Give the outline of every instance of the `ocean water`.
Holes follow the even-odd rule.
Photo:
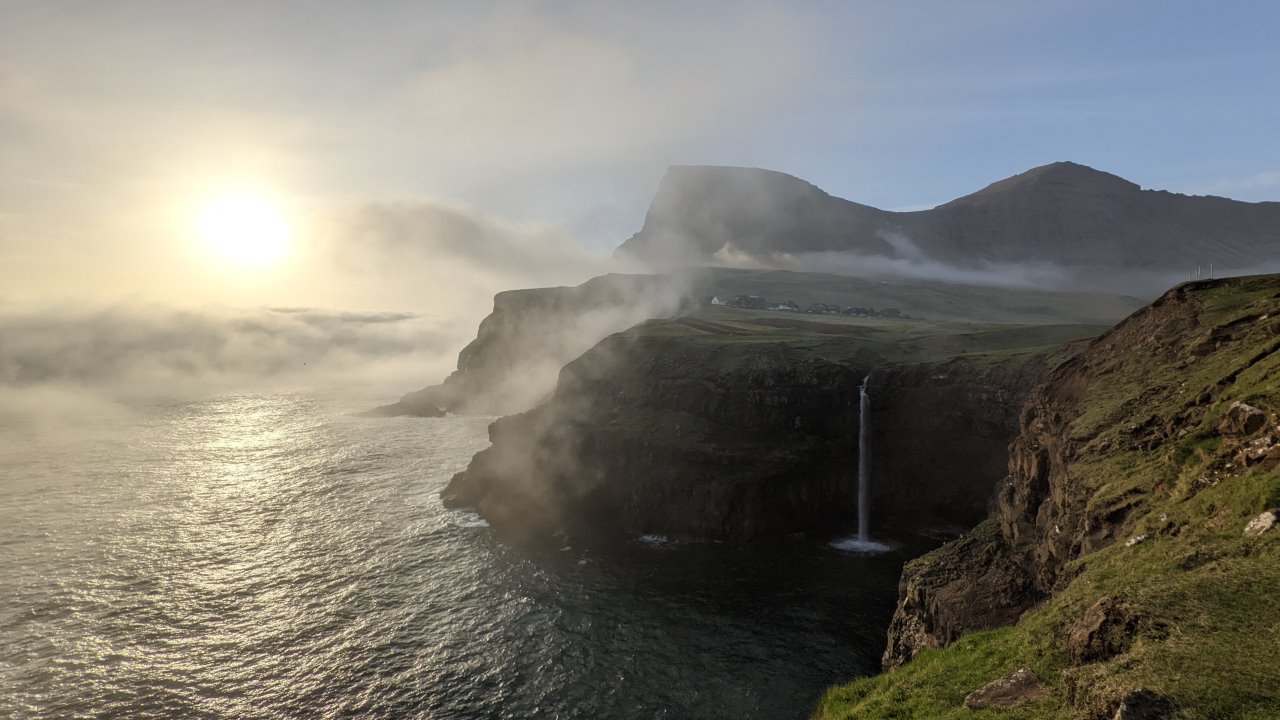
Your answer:
[[[816,539],[761,547],[685,546],[650,537],[607,551],[568,547],[536,550],[503,545],[474,513],[443,509],[438,490],[486,443],[487,418],[362,418],[353,413],[383,400],[352,390],[229,393],[198,400],[140,402],[114,411],[36,423],[0,413],[0,718],[804,718],[828,685],[876,670],[896,592],[900,555],[843,553]]]

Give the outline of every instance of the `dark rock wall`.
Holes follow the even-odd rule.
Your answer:
[[[940,363],[892,366],[872,372],[871,453],[873,512],[883,521],[917,527],[919,517],[934,518],[967,528],[978,524],[988,513],[998,482],[1006,475],[1009,442],[1018,432],[1019,412],[1033,387],[1046,378],[1049,367],[1063,353],[1055,352],[997,362],[960,358]]]
[[[855,522],[859,385],[869,370],[825,359],[806,349],[771,343],[706,343],[671,337],[613,335],[564,368],[554,397],[532,411],[495,422],[491,428],[492,447],[479,454],[443,493],[448,503],[476,507],[496,528],[541,536],[558,530],[627,535],[656,534],[687,540],[753,541],[797,533],[851,530]],[[872,529],[896,523],[915,532],[927,525],[972,525],[983,517],[1007,459],[1007,446],[1016,429],[1016,411],[1032,384],[1043,375],[1045,358],[990,364],[962,361],[872,370]]]
[[[665,339],[612,336],[564,368],[554,397],[533,411],[496,421],[491,428],[492,447],[478,454],[465,472],[454,478],[443,495],[448,503],[474,506],[500,530],[537,535],[558,531],[610,534],[654,534],[693,540],[751,540],[834,526],[853,514],[855,493],[850,469],[856,466],[856,404],[852,393],[861,377],[858,371],[782,346],[702,348]]]

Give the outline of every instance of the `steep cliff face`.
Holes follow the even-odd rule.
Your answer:
[[[446,503],[476,507],[497,529],[536,537],[560,531],[597,534],[661,535],[684,540],[752,541],[798,533],[850,529],[856,514],[858,387],[868,373],[872,374],[872,508],[878,528],[895,523],[914,532],[935,524],[970,526],[984,515],[1015,428],[1016,409],[1050,362],[1048,353],[911,365],[870,365],[832,357],[811,345],[628,332],[612,336],[564,368],[554,395],[535,410],[495,422],[491,428],[492,447],[478,455],[444,492]],[[986,418],[975,436],[974,417]]]
[[[909,526],[918,515],[946,520],[963,528],[973,527],[989,513],[997,481],[1006,474],[1009,442],[1017,434],[1019,412],[1034,386],[1046,378],[1050,369],[1071,354],[1073,346],[1024,356],[976,359],[963,357],[935,363],[890,365],[877,370],[872,374],[871,463],[873,477],[891,480],[876,484],[874,497],[881,516]]]
[[[1058,367],[1027,401],[991,518],[963,538],[907,564],[884,658],[886,668],[902,668],[900,682],[928,694],[908,662],[925,650],[948,647],[968,632],[1018,623],[1012,634],[968,643],[931,662],[988,663],[996,646],[1052,683],[1049,706],[1110,718],[1126,683],[1146,683],[1201,713],[1212,707],[1232,708],[1222,718],[1279,701],[1274,690],[1280,667],[1252,668],[1247,680],[1218,663],[1221,652],[1247,658],[1255,651],[1252,635],[1274,630],[1248,627],[1251,608],[1270,605],[1269,593],[1256,584],[1272,582],[1277,547],[1257,514],[1280,503],[1280,307],[1280,277],[1270,276],[1184,284],[1090,343],[1082,353]],[[881,685],[868,680],[856,706],[869,717]]]
[[[560,368],[609,334],[646,319],[668,316],[687,300],[688,280],[667,275],[632,275],[610,274],[596,277],[578,286],[504,291],[495,295],[493,311],[480,324],[476,338],[459,353],[457,370],[440,384],[406,394],[397,403],[374,410],[375,414],[409,414],[433,416],[444,410],[462,414],[497,415],[525,411],[552,393]]]
[[[545,535],[558,531],[592,534],[662,535],[678,539],[750,540],[833,526],[849,515],[854,496],[849,460],[854,454],[857,411],[852,399],[861,376],[856,370],[778,345],[743,354],[731,346],[708,348],[670,338],[615,335],[565,367],[553,397],[533,411],[496,421],[491,427],[492,447],[475,456],[468,470],[454,478],[443,495],[447,503],[474,506],[499,530],[524,535]]]

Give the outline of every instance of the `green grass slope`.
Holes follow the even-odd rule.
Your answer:
[[[775,301],[792,300],[803,309],[812,303],[878,308],[894,307],[909,315],[936,321],[1035,324],[1113,324],[1148,302],[1132,296],[1092,292],[1053,292],[1022,288],[1005,288],[904,280],[885,282],[843,275],[772,270],[751,270],[720,268],[700,268],[692,283],[695,294],[708,298],[714,295],[728,300],[738,295],[758,295]]]
[[[981,362],[1006,362],[1040,354],[1068,343],[1093,337],[1108,329],[1106,325],[1072,323],[1039,325],[817,315],[700,305],[674,318],[646,321],[623,333],[634,338],[667,338],[674,342],[739,347],[745,352],[762,344],[780,344],[807,349],[826,359],[869,367],[893,363],[931,362],[962,356]]]
[[[1262,511],[1280,506],[1280,468],[1245,467],[1238,452],[1249,439],[1223,436],[1218,423],[1232,402],[1243,401],[1269,412],[1267,426],[1251,437],[1280,436],[1276,418],[1280,397],[1280,276],[1184,285],[1189,312],[1138,338],[1115,331],[1096,340],[1085,353],[1095,355],[1098,374],[1083,391],[1082,414],[1071,423],[1071,440],[1081,447],[1069,471],[1073,488],[1092,513],[1125,507],[1136,509],[1123,520],[1124,537],[1149,536],[1129,547],[1122,536],[1103,548],[1076,558],[1063,573],[1067,583],[1014,626],[966,635],[946,649],[925,651],[900,669],[831,689],[821,700],[813,716],[822,720],[853,718],[1111,718],[1118,698],[1137,688],[1149,688],[1172,700],[1181,719],[1275,719],[1280,711],[1280,528],[1259,536],[1245,536],[1244,526]],[[1072,625],[1102,596],[1120,597],[1137,621],[1128,649],[1101,662],[1074,662],[1066,648]],[[1046,699],[1018,708],[974,711],[962,706],[966,694],[1021,667],[1031,667],[1049,688]]]

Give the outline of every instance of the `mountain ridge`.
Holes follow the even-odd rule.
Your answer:
[[[662,269],[704,263],[799,269],[828,269],[833,263],[849,272],[904,277],[948,277],[949,272],[988,268],[994,275],[1016,276],[1018,268],[1032,268],[1026,284],[1154,294],[1212,264],[1223,274],[1254,273],[1280,263],[1280,202],[1250,202],[1145,189],[1122,177],[1073,162],[1061,161],[1028,170],[927,210],[900,212],[884,210],[834,196],[802,179],[772,170],[718,166],[672,166],[663,177],[640,230],[615,251]]]

